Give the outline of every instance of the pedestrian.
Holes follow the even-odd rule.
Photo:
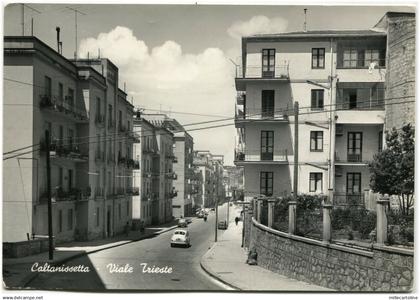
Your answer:
[[[128,235],[129,237],[130,225],[129,227],[129,223],[128,221],[124,227],[124,231],[127,237]]]
[[[238,217],[235,217],[235,221],[236,227],[238,225],[239,219]]]

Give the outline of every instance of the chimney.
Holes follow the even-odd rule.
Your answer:
[[[61,54],[60,51],[60,27],[56,27],[57,37],[57,52]]]

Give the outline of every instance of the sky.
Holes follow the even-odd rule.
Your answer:
[[[185,125],[186,131],[210,125],[231,124],[225,127],[191,131],[194,141],[194,150],[209,150],[214,154],[221,154],[225,156],[225,165],[232,165],[236,131],[232,120],[199,125],[187,125],[189,124],[234,117],[235,105],[234,62],[239,63],[241,51],[240,36],[261,33],[271,33],[303,30],[303,8],[307,8],[307,30],[338,29],[370,29],[388,11],[407,11],[414,12],[414,8],[399,6],[307,6],[273,5],[269,6],[231,5],[163,5],[129,4],[119,5],[103,4],[89,5],[73,3],[69,5],[59,4],[29,4],[36,12],[27,7],[25,11],[25,35],[31,35],[31,18],[34,24],[34,35],[56,50],[56,26],[61,27],[61,39],[63,43],[63,55],[72,59],[75,51],[75,13],[65,7],[76,8],[84,14],[78,14],[77,31],[78,57],[97,57],[99,48],[102,57],[107,57],[118,66],[120,74],[120,89],[125,85],[129,100],[133,99],[134,105],[143,107],[147,113],[165,112]],[[4,35],[21,35],[21,5],[11,4],[4,8]]]

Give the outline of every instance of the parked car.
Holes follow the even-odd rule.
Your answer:
[[[215,208],[212,208],[209,210],[214,211],[215,211]]]
[[[203,218],[204,216],[203,212],[199,212],[197,215],[198,218]]]
[[[190,236],[188,230],[178,229],[173,234],[171,238],[171,244],[170,242],[171,247],[174,247],[176,245],[182,245],[186,247],[190,247],[191,246],[190,241]]]
[[[187,227],[188,225],[187,226],[187,221],[184,219],[179,219],[178,223],[178,227]]]
[[[188,224],[192,223],[192,219],[191,218],[187,218],[185,219],[187,224]]]
[[[218,224],[218,229],[225,230],[227,229],[227,222],[225,221],[219,221]]]

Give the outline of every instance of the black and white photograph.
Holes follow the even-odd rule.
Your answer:
[[[243,293],[299,293],[302,298],[316,292],[320,298],[352,292],[384,299],[417,299],[414,246],[416,75],[416,4],[342,3],[215,3],[186,2],[172,3],[69,3],[3,3],[2,160],[2,257],[3,299],[23,299],[24,294],[36,297],[26,299],[54,299],[77,292],[72,298],[99,299],[101,294],[112,293],[115,300],[129,293],[137,300],[149,293],[165,293],[164,297],[190,295],[218,297],[222,291],[241,298]]]

